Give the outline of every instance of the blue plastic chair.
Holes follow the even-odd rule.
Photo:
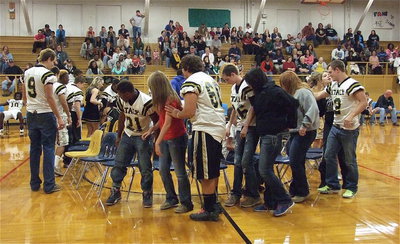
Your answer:
[[[227,116],[228,116],[228,105],[224,103],[223,102],[222,106],[224,110],[224,115]]]

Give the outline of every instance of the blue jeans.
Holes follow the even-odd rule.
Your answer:
[[[16,80],[14,79],[11,83],[10,87],[8,87],[9,82],[10,83],[8,80],[4,80],[2,83],[2,89],[3,91],[7,91],[11,93],[13,92],[15,88]]]
[[[177,201],[177,195],[174,188],[174,185],[170,171],[171,162],[173,163],[176,176],[178,180],[179,198],[180,202],[184,205],[189,207],[193,206],[191,199],[190,183],[186,171],[185,164],[186,150],[188,138],[186,134],[185,135],[169,140],[163,141],[160,146],[161,150],[162,156],[159,157],[160,165],[160,173],[163,184],[166,191],[166,200],[171,203]]]
[[[356,151],[357,141],[359,134],[359,129],[351,130],[346,130],[333,126],[330,131],[327,141],[327,146],[324,157],[326,161],[326,183],[330,188],[335,189],[340,189],[340,185],[337,175],[338,177],[337,157],[340,152],[344,155],[339,155],[339,157],[344,159],[343,167],[344,165],[346,174],[342,175],[343,179],[343,188],[350,190],[357,193],[358,187],[358,168],[356,158]]]
[[[393,106],[392,110],[387,109],[383,108],[379,108],[380,118],[379,117],[380,123],[384,123],[385,121],[385,116],[388,112],[389,114],[390,112],[391,118],[392,123],[397,123],[396,107],[395,109]]]
[[[133,26],[133,36],[135,42],[136,40],[136,38],[141,36],[141,27]]]
[[[143,50],[139,49],[135,49],[134,51],[134,55],[137,55],[138,56],[143,54]]]
[[[139,169],[142,177],[141,180],[141,189],[145,192],[152,192],[153,184],[153,175],[151,159],[152,147],[149,138],[145,140],[141,140],[141,136],[129,136],[123,133],[121,140],[118,147],[115,159],[115,165],[111,172],[111,177],[113,181],[113,187],[120,188],[123,180],[127,172],[127,167],[131,162],[136,153],[137,153],[139,165]]]
[[[260,149],[259,170],[260,174],[263,179],[265,183],[264,201],[266,206],[272,209],[276,208],[278,204],[286,204],[292,202],[290,197],[284,188],[279,178],[275,175],[274,171],[274,167],[275,160],[280,151],[282,147],[282,135],[265,135],[260,137],[260,142],[261,146]]]
[[[292,133],[289,140],[288,145],[288,152],[292,174],[293,180],[290,185],[289,191],[292,196],[297,196],[304,197],[309,195],[309,188],[306,175],[305,168],[306,153],[314,140],[316,136],[316,130],[311,131],[307,131],[306,136],[301,136],[297,133]]]
[[[240,137],[240,131],[236,132],[235,138],[236,142],[235,150],[234,167],[234,179],[232,193],[240,198],[242,194],[242,187],[243,173],[245,177],[246,189],[244,195],[255,198],[259,198],[258,183],[256,174],[255,163],[253,159],[254,154],[259,140],[259,137],[254,126],[248,128],[248,132],[245,139]]]
[[[170,57],[166,57],[165,59],[166,63],[166,67],[169,68],[170,66]]]
[[[56,119],[53,113],[42,113],[40,114],[27,112],[27,122],[29,133],[29,137],[31,142],[30,147],[30,166],[31,176],[30,185],[32,190],[38,190],[42,182],[39,175],[40,163],[40,158],[43,149],[43,163],[44,191],[48,192],[52,190],[55,184],[54,169],[54,164],[55,146],[57,130],[57,126]]]

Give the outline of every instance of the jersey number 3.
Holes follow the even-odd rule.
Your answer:
[[[37,94],[35,88],[35,81],[34,77],[30,77],[32,78],[29,78],[27,86],[28,87],[28,91],[27,92],[30,97],[35,98],[36,98]]]
[[[206,84],[205,84],[208,95],[214,108],[222,107],[222,101],[221,101],[219,88],[217,84],[212,84],[207,82]]]

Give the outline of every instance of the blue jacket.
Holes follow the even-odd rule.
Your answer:
[[[171,80],[171,84],[173,88],[177,93],[181,100],[183,100],[183,99],[180,94],[181,87],[183,83],[184,83],[186,79],[181,75],[179,75],[175,77]]]

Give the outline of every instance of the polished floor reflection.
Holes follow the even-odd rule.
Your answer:
[[[91,184],[83,180],[81,187],[77,190],[70,186],[69,181],[62,182],[57,178],[63,190],[48,196],[42,192],[31,192],[29,186],[29,138],[18,136],[17,127],[12,126],[10,135],[0,139],[0,205],[1,215],[0,243],[245,243],[225,216],[221,215],[221,220],[217,222],[202,223],[190,221],[187,214],[179,215],[170,210],[160,211],[159,206],[164,201],[163,189],[158,172],[154,172],[154,206],[148,210],[141,207],[141,193],[132,193],[128,202],[124,200],[115,206],[103,208],[91,190]],[[276,218],[267,213],[258,213],[238,207],[226,208],[231,217],[244,233],[252,242],[258,240],[264,243],[343,243],[358,242],[381,243],[399,243],[400,169],[400,128],[387,125],[386,127],[372,126],[362,126],[358,146],[358,158],[360,177],[358,195],[353,199],[344,199],[337,195],[317,195],[316,190],[319,183],[319,175],[316,170],[309,177],[311,196],[303,203],[294,205],[293,212],[284,217]],[[226,199],[226,188],[221,174],[219,190],[221,202]],[[140,192],[139,183],[141,175],[136,172],[133,191]],[[228,174],[231,184],[233,180],[233,168],[229,167]],[[194,195],[195,209],[199,208],[199,199]],[[87,178],[96,178],[92,168]],[[102,199],[108,196],[108,189],[104,189]],[[196,195],[197,190],[193,183],[192,194]],[[129,171],[125,183],[125,190],[128,186]],[[108,179],[106,186],[111,185]]]

